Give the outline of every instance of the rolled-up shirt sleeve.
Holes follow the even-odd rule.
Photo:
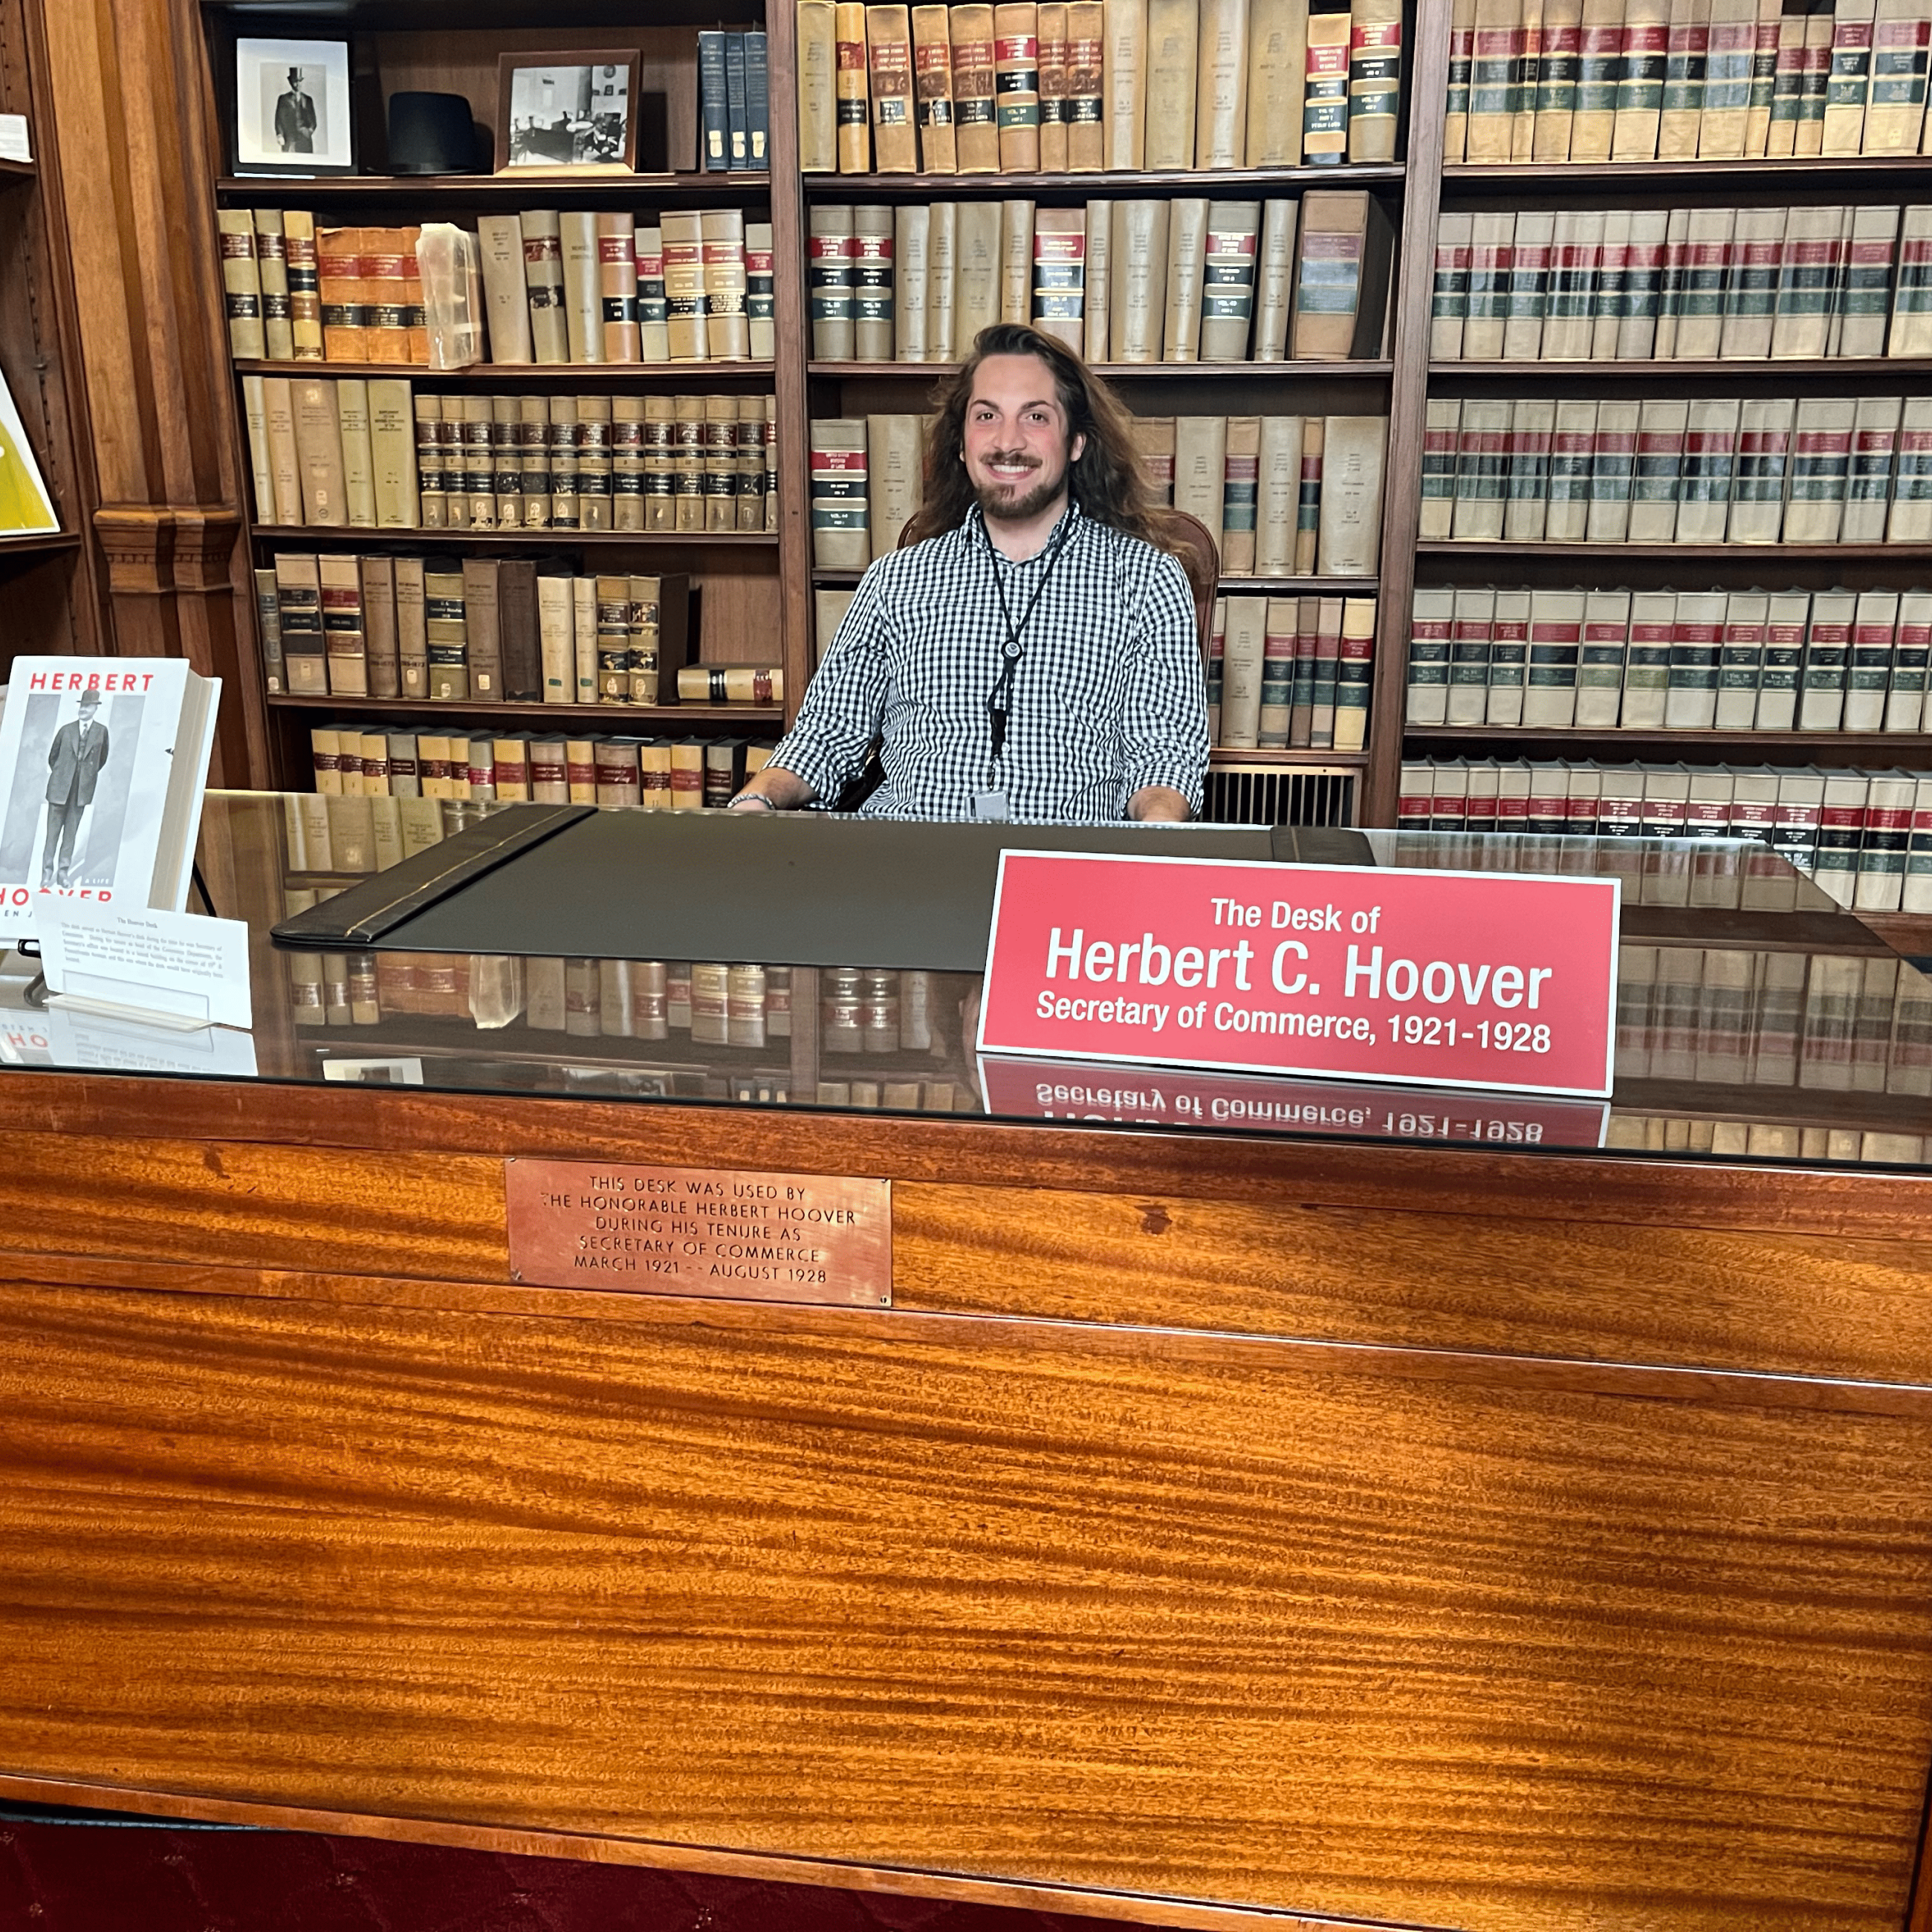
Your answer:
[[[887,668],[883,649],[885,622],[873,569],[862,578],[851,605],[807,688],[796,723],[773,752],[769,763],[788,770],[810,786],[817,800],[830,806],[864,767],[868,747],[878,733],[888,692]]]
[[[1163,554],[1153,571],[1144,604],[1141,628],[1130,665],[1122,718],[1126,798],[1149,786],[1167,787],[1184,795],[1192,812],[1200,812],[1209,751],[1204,676],[1194,601],[1184,568],[1177,558]]]

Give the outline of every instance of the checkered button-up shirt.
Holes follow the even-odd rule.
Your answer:
[[[956,530],[874,562],[807,692],[796,724],[771,760],[802,779],[828,804],[862,769],[871,740],[879,736],[884,782],[864,806],[867,814],[932,819],[973,818],[980,792],[1004,792],[1013,820],[1087,823],[1120,819],[1139,788],[1168,786],[1199,810],[1208,746],[1204,680],[1192,594],[1178,560],[1070,508],[1038,555],[1021,563],[1006,560],[989,541],[977,509]],[[1008,620],[1018,624],[1038,590],[1010,694],[1006,743],[996,762],[988,701],[1000,674]]]

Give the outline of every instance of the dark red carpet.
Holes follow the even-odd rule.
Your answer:
[[[1058,1915],[588,1864],[316,1835],[0,1822],[0,1932],[1100,1932],[1100,1921]]]

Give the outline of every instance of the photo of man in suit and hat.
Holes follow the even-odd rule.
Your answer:
[[[86,689],[80,696],[78,716],[56,730],[48,754],[49,777],[45,793],[49,812],[41,861],[41,886],[67,887],[71,884],[74,854],[83,820],[94,798],[98,778],[110,754],[109,733],[98,716],[100,700],[98,693]]]

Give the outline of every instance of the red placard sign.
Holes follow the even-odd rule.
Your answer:
[[[1619,881],[1602,879],[1008,851],[1002,854],[978,1042],[982,1053],[1303,1074],[1464,1088],[1607,1096],[1612,1081]]]

